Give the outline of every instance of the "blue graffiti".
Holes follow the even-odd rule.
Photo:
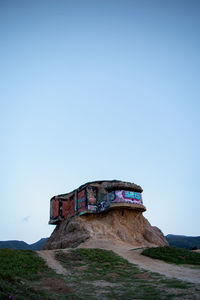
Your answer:
[[[140,200],[141,198],[139,193],[135,192],[128,191],[124,191],[124,197],[127,198],[135,199]]]

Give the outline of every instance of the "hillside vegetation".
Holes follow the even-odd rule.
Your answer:
[[[159,259],[170,263],[183,264],[187,264],[200,265],[200,253],[196,253],[192,251],[185,249],[174,247],[165,246],[165,247],[148,248],[143,251],[142,254],[150,257],[155,259]]]
[[[32,282],[37,282],[43,277],[49,277],[49,275],[54,275],[54,272],[53,272],[47,268],[43,260],[39,258],[35,252],[28,250],[18,250],[4,249],[0,249],[0,299],[37,299],[41,299],[44,295],[43,291],[40,289],[35,290],[32,285]]]
[[[200,292],[200,288],[196,285],[184,282],[174,279],[167,279],[163,276],[143,270],[132,264],[115,254],[111,251],[98,249],[77,249],[66,252],[60,251],[56,251],[56,257],[67,270],[67,275],[58,275],[47,267],[42,259],[38,257],[36,252],[24,250],[16,250],[0,249],[0,299],[35,299],[39,300],[48,299],[70,299],[79,300],[114,299],[166,299],[176,297],[182,299],[188,296],[196,297]]]

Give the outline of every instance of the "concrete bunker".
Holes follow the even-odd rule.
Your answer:
[[[140,186],[133,183],[116,180],[103,180],[101,181],[94,181],[86,183],[71,192],[64,194],[62,194],[52,197],[50,201],[50,217],[49,224],[58,224],[69,217],[82,215],[87,214],[98,214],[105,211],[120,207],[135,210],[142,212],[146,210],[145,206],[143,204],[142,194],[143,190]]]
[[[71,192],[55,196],[50,201],[50,217],[49,224],[55,224],[56,226],[50,237],[43,246],[42,249],[55,249],[77,247],[81,244],[98,247],[102,245],[121,245],[133,247],[163,246],[168,244],[159,228],[152,226],[142,214],[146,209],[143,203],[142,194],[143,190],[140,186],[133,183],[116,180],[102,180],[100,181],[94,181],[86,183]]]

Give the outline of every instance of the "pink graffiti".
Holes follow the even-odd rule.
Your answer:
[[[141,199],[141,197],[139,193],[135,193],[131,194],[131,197],[125,197],[125,194],[123,190],[119,190],[115,191],[116,198],[115,196],[115,199],[111,202],[121,203],[119,202],[124,202],[134,204],[142,204]]]

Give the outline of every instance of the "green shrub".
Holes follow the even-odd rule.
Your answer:
[[[143,255],[148,256],[155,259],[159,259],[170,263],[181,264],[189,264],[200,265],[200,253],[198,253],[185,249],[174,247],[165,246],[163,247],[149,248],[144,250],[142,253]]]

